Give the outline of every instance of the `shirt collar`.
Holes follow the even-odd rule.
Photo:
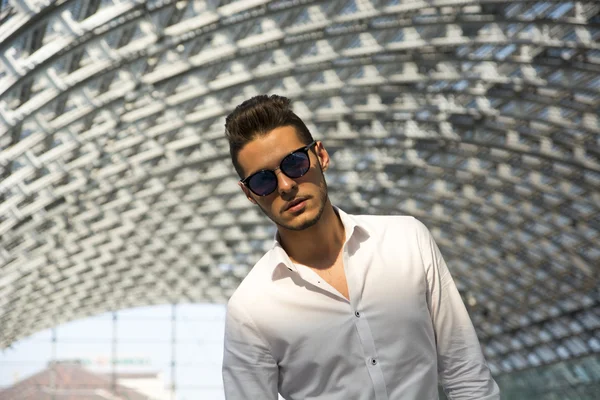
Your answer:
[[[345,230],[346,238],[344,244],[345,244],[351,239],[353,235],[360,231],[368,236],[371,236],[365,224],[358,220],[352,215],[346,213],[338,207],[333,206],[335,212],[339,215]],[[275,270],[282,266],[287,268],[291,271],[298,272],[296,267],[280,244],[278,232],[277,230],[274,235],[274,243],[271,250],[272,254],[271,260],[275,266]]]

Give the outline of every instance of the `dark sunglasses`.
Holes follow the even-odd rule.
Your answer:
[[[259,196],[266,196],[274,192],[277,188],[278,182],[275,172],[278,169],[288,177],[294,179],[301,177],[307,173],[310,168],[310,160],[308,152],[316,143],[316,140],[309,144],[292,152],[283,158],[278,168],[271,170],[263,169],[239,181],[250,189],[254,193]]]

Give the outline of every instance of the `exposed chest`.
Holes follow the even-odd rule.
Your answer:
[[[339,256],[335,263],[329,268],[325,269],[313,269],[321,278],[336,290],[344,297],[349,300],[349,292],[348,285],[343,262],[343,257]]]

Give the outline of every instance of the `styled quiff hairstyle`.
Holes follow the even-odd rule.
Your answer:
[[[246,144],[257,138],[265,135],[277,128],[287,126],[293,126],[300,141],[308,146],[313,140],[312,135],[302,120],[292,111],[289,98],[276,95],[258,95],[247,100],[239,105],[226,117],[225,132],[229,145],[232,162],[240,178],[244,178],[242,169],[238,162],[238,154]]]

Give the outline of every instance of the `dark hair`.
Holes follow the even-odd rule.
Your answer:
[[[303,144],[310,144],[313,140],[312,135],[304,123],[292,110],[290,105],[291,101],[286,97],[275,95],[258,95],[247,100],[239,105],[226,117],[225,132],[229,145],[232,162],[239,176],[243,178],[243,172],[237,160],[239,153],[245,145],[258,137],[265,135],[278,127],[295,126],[296,134]]]

